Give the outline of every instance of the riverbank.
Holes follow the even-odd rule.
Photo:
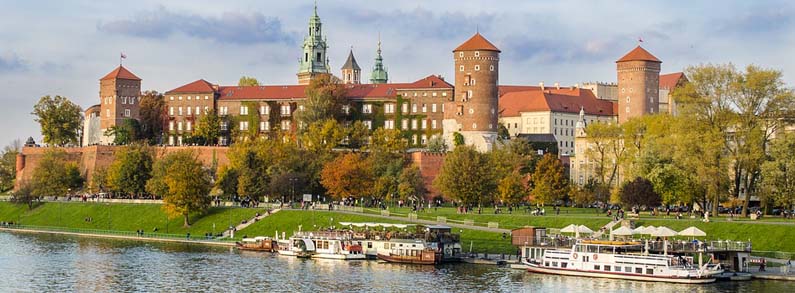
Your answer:
[[[194,239],[173,237],[163,237],[163,235],[152,235],[152,234],[140,236],[136,235],[128,235],[125,231],[108,231],[108,233],[97,233],[75,232],[55,228],[37,227],[33,228],[17,227],[0,227],[0,231],[14,233],[40,234],[63,235],[81,237],[109,239],[128,240],[146,242],[157,242],[176,243],[230,247],[236,246],[234,242],[228,241],[198,240]],[[122,236],[117,233],[122,232]]]

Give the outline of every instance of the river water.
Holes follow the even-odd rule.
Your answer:
[[[303,260],[262,253],[241,252],[225,248],[190,245],[95,239],[39,234],[17,234],[0,232],[0,292],[125,292],[129,291],[148,292],[358,292],[637,292],[795,292],[795,283],[772,281],[758,281],[701,285],[684,285],[530,274],[524,271],[481,265],[458,264],[438,266],[421,266],[379,263],[375,261]]]

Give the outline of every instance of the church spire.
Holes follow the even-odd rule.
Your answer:
[[[348,57],[345,63],[341,68],[343,80],[343,83],[348,84],[360,84],[360,74],[361,70],[353,54],[353,48],[352,46]]]
[[[374,84],[388,83],[388,74],[386,69],[383,65],[383,59],[381,53],[381,47],[380,32],[379,34],[377,46],[377,54],[371,75],[370,82]]]
[[[303,53],[300,58],[298,76],[299,84],[308,84],[312,78],[319,74],[326,74],[330,73],[327,54],[328,47],[325,39],[322,33],[322,24],[320,18],[317,13],[317,4],[315,1],[313,16],[310,17],[308,25],[308,35],[304,37],[303,48]]]

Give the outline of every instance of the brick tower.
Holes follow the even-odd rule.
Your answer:
[[[637,47],[616,61],[617,67],[618,91],[618,115],[619,123],[623,123],[631,118],[657,112],[659,108],[659,75],[662,62],[650,53],[638,45]]]
[[[341,72],[344,84],[360,84],[361,69],[357,63],[355,58],[351,49],[348,57],[345,63],[341,68]]]
[[[113,142],[114,137],[103,135],[106,130],[116,125],[120,125],[124,119],[139,119],[139,114],[141,90],[141,79],[128,70],[121,65],[100,80],[100,89],[99,94],[101,99],[100,108],[100,129],[101,133],[100,144],[109,144]]]
[[[465,145],[473,145],[479,150],[484,152],[491,151],[497,136],[498,122],[498,96],[499,58],[500,50],[480,34],[478,32],[468,40],[453,50],[455,69],[455,93],[446,104],[443,123],[445,140],[450,147],[454,147],[454,132],[463,135]]]

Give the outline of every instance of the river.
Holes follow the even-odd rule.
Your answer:
[[[35,292],[180,292],[184,291],[229,292],[380,292],[458,292],[731,292],[793,292],[795,283],[772,281],[756,281],[736,283],[718,283],[706,285],[684,285],[530,274],[523,271],[484,265],[455,264],[436,267],[378,263],[374,261],[303,260],[262,253],[240,252],[226,248],[191,245],[96,239],[40,234],[19,234],[0,232],[0,292],[30,291]]]

